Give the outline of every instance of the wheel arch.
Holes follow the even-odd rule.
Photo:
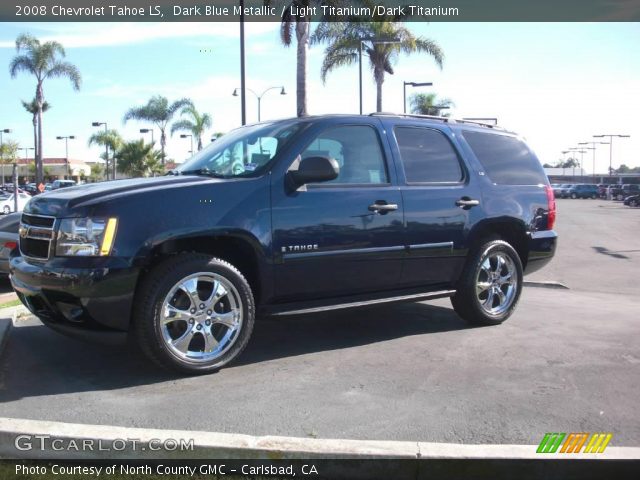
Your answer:
[[[201,253],[211,255],[226,261],[238,269],[247,280],[253,292],[255,303],[259,304],[260,300],[270,295],[267,269],[270,264],[264,249],[256,237],[247,232],[233,229],[224,229],[203,233],[188,233],[167,238],[150,240],[136,258],[142,269],[138,284],[143,280],[147,272],[163,258],[183,252]]]
[[[526,266],[529,254],[527,230],[523,222],[512,218],[498,218],[494,219],[488,219],[474,226],[469,235],[469,240],[468,244],[471,246],[481,245],[485,239],[500,239],[507,242],[514,248],[518,255],[522,264],[523,270]]]

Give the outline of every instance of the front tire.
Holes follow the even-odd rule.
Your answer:
[[[501,240],[489,240],[474,251],[469,258],[459,281],[456,293],[450,300],[457,314],[472,325],[499,325],[509,318],[515,309],[521,293],[523,269],[519,256],[510,244]]]
[[[136,294],[134,310],[134,333],[142,350],[154,361],[165,368],[183,373],[196,374],[211,373],[230,363],[244,350],[252,333],[255,316],[254,298],[248,282],[234,266],[220,259],[201,254],[181,254],[170,257],[159,264],[147,274]]]
[[[3,208],[3,212],[6,216],[7,215],[11,213],[11,210],[9,206],[4,206]]]
[[[576,193],[572,193],[571,196],[572,199],[577,199],[578,197]]]

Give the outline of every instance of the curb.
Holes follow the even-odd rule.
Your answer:
[[[317,459],[474,459],[492,460],[553,459],[559,461],[569,458],[573,460],[579,459],[634,460],[640,459],[640,447],[608,447],[605,453],[574,456],[542,456],[536,453],[536,445],[480,445],[401,441],[350,440],[301,438],[277,436],[256,436],[237,434],[196,431],[152,429],[65,423],[0,417],[0,458],[7,459],[131,459],[253,459],[276,460]],[[80,446],[83,440],[91,440],[96,444],[115,447],[108,450],[95,448],[88,451],[73,449],[53,449],[50,441],[45,443],[44,449],[36,435],[68,440],[73,439]],[[192,441],[193,449],[188,451],[144,449],[144,445],[151,441],[161,444],[167,441]],[[15,447],[19,435],[29,436],[34,449],[20,450]],[[116,450],[114,440],[123,447]],[[137,441],[137,449],[133,444],[132,440]]]
[[[524,286],[553,289],[569,289],[569,287],[559,282],[553,281],[528,281],[526,280],[522,282]]]
[[[19,316],[24,313],[30,313],[27,308],[21,305],[19,306],[6,308],[4,309],[0,309],[0,356],[2,354],[10,333],[11,329]]]

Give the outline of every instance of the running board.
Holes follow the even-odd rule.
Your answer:
[[[436,299],[454,296],[457,290],[442,290],[440,291],[428,292],[368,300],[329,305],[276,312],[271,313],[271,316],[295,315],[304,314],[324,312],[338,310],[390,303],[411,302]]]

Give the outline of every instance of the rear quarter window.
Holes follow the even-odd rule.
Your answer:
[[[547,178],[540,163],[525,143],[515,137],[505,135],[472,131],[463,131],[462,135],[483,167],[486,174],[493,183],[507,185],[535,185],[547,183]]]

